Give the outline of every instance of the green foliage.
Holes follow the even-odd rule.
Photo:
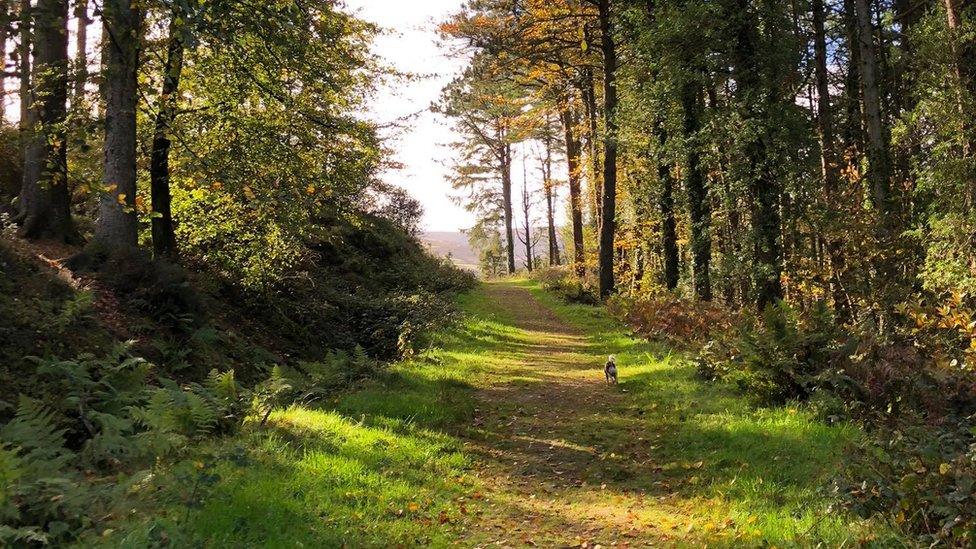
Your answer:
[[[893,430],[882,430],[872,441],[861,448],[854,466],[834,483],[833,490],[845,497],[842,506],[866,517],[879,512],[890,516],[894,524],[917,540],[922,546],[971,547],[976,536],[976,502],[973,497],[976,480],[976,425],[971,418],[952,418],[948,423],[936,426],[909,426]]]
[[[71,467],[76,455],[65,447],[66,429],[60,427],[58,415],[24,396],[18,406],[17,412],[12,420],[0,428],[0,476],[4,481],[0,486],[0,543],[9,544],[34,543],[53,543],[70,537],[91,524],[90,507],[92,494],[81,480],[81,475]]]
[[[822,304],[804,314],[800,314],[783,301],[766,308],[761,317],[741,327],[737,335],[722,341],[716,341],[706,348],[699,359],[699,375],[706,379],[722,379],[732,382],[762,405],[782,404],[791,400],[806,400],[823,385],[822,375],[835,365],[837,350],[837,330],[831,312]]]
[[[559,296],[568,303],[572,303],[595,306],[600,303],[597,289],[590,281],[578,278],[567,266],[562,268],[550,268],[537,271],[533,276],[542,283],[545,289]]]

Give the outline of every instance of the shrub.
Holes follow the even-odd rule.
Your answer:
[[[573,303],[594,306],[600,304],[599,294],[596,288],[589,282],[578,277],[567,267],[541,269],[533,273],[534,278],[542,283],[544,288],[548,291],[555,294],[568,303]]]
[[[737,333],[714,342],[705,347],[699,358],[698,374],[707,379],[722,379],[734,383],[745,393],[762,405],[781,404],[793,399],[806,400],[828,380],[824,375],[835,363],[838,353],[839,334],[829,310],[822,303],[807,313],[799,314],[783,301],[767,308],[759,318],[742,324]]]
[[[154,378],[152,364],[129,354],[129,345],[120,345],[104,358],[86,354],[70,360],[32,358],[37,370],[39,400],[22,397],[13,418],[0,428],[0,545],[51,544],[72,541],[95,525],[120,495],[107,476],[95,474],[130,472],[134,467],[155,466],[186,451],[192,442],[235,429],[251,410],[251,395],[236,382],[233,372],[212,372],[204,382],[181,385],[164,378]]]
[[[702,344],[714,335],[731,329],[736,317],[731,313],[715,303],[690,302],[669,294],[638,298],[616,296],[607,303],[609,312],[632,328],[635,332],[646,338],[654,340],[665,340],[675,345]]]
[[[971,418],[956,418],[941,428],[917,425],[879,432],[859,451],[857,463],[844,476],[834,482],[833,491],[842,496],[843,507],[864,516],[880,513],[890,516],[896,525],[924,546],[971,547],[976,540],[976,438],[976,426]]]

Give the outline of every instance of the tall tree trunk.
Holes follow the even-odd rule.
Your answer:
[[[7,43],[10,36],[11,24],[11,19],[10,0],[0,0],[0,70],[5,73],[7,72],[7,64],[8,56]],[[0,105],[5,105],[7,96],[6,78],[5,74],[0,80]],[[6,121],[6,112],[0,112],[0,122]]]
[[[970,35],[963,35],[963,16],[967,14],[970,20],[976,16],[976,0],[944,0],[947,14],[950,33],[950,44],[954,65],[954,71],[957,82],[957,101],[962,123],[962,158],[972,158],[976,153],[976,112],[972,110],[973,101],[976,101],[976,40]],[[970,174],[966,182],[966,208],[971,209],[976,207],[976,175]]]
[[[170,176],[169,158],[171,147],[170,133],[176,117],[179,94],[179,84],[183,66],[184,48],[182,25],[178,12],[174,11],[170,24],[167,53],[164,68],[163,82],[155,124],[150,171],[152,208],[152,236],[154,252],[157,257],[167,257],[174,258],[177,254],[177,245],[171,207]]]
[[[522,242],[525,248],[525,263],[526,269],[531,273],[534,269],[534,259],[531,229],[531,211],[530,194],[528,188],[528,180],[525,171],[525,167],[523,162],[522,208],[523,220],[523,230],[524,238]]]
[[[897,298],[895,288],[898,282],[898,275],[895,263],[896,239],[899,223],[891,190],[892,166],[886,126],[883,118],[878,78],[878,70],[872,18],[871,0],[854,0],[858,24],[861,65],[862,97],[867,133],[868,180],[871,186],[872,203],[878,217],[875,229],[875,253],[873,257],[875,289],[882,305],[882,322],[887,328],[887,305]]]
[[[883,216],[889,214],[891,209],[891,164],[882,115],[880,93],[878,83],[878,70],[870,0],[854,0],[859,30],[858,44],[861,62],[862,98],[868,138],[867,151],[869,166],[868,178],[871,184],[872,199],[875,206]]]
[[[759,48],[758,26],[755,15],[750,9],[750,0],[736,0],[734,13],[729,16],[738,21],[735,49],[735,75],[740,104],[747,120],[757,121],[762,128],[749,137],[745,147],[745,154],[748,164],[748,185],[749,197],[752,203],[752,217],[754,256],[755,299],[757,307],[761,310],[783,297],[782,270],[780,195],[781,191],[779,182],[771,171],[766,144],[771,138],[770,133],[771,127],[776,121],[768,120],[768,108],[778,99],[770,87],[780,83],[764,83]]]
[[[141,37],[142,13],[132,0],[105,0],[103,7],[103,33],[107,37],[104,55],[105,130],[104,145],[104,183],[106,187],[100,198],[99,217],[93,243],[110,253],[137,246],[136,182],[136,126],[138,54]]]
[[[554,182],[552,178],[552,149],[553,147],[551,131],[552,127],[551,120],[547,118],[547,127],[544,141],[546,153],[542,168],[543,174],[543,180],[547,209],[548,239],[549,249],[548,260],[550,266],[557,266],[561,264],[561,260],[556,228],[555,221],[555,214],[554,210],[555,196]]]
[[[71,201],[67,181],[66,130],[68,75],[67,28],[68,0],[39,0],[34,10],[34,79],[32,97],[28,114],[27,141],[21,202],[25,211],[20,233],[27,238],[46,238],[75,243],[79,238],[71,217],[70,208]]]
[[[74,106],[81,105],[86,95],[85,90],[88,78],[88,67],[87,48],[88,26],[91,22],[88,15],[88,0],[75,0],[75,9],[74,13],[77,24],[75,55],[75,72],[73,96],[73,100]]]
[[[590,184],[593,200],[589,201],[590,214],[590,220],[593,228],[598,232],[601,225],[601,217],[602,213],[600,209],[602,188],[600,151],[598,145],[598,108],[595,89],[595,79],[592,69],[586,68],[584,72],[585,81],[582,89],[587,123],[586,139],[590,164]]]
[[[19,38],[18,55],[19,65],[18,70],[19,76],[20,126],[21,132],[26,132],[28,125],[29,112],[31,100],[31,10],[31,0],[21,0],[19,10]]]
[[[506,234],[508,269],[508,274],[514,274],[516,271],[515,252],[515,246],[513,230],[512,176],[511,171],[512,167],[511,150],[511,144],[505,144],[500,149],[503,201],[504,219]]]
[[[576,134],[577,121],[571,106],[568,101],[561,114],[562,121],[565,137],[565,146],[566,150],[570,196],[571,219],[573,236],[574,256],[574,270],[578,276],[583,276],[585,267],[585,258],[582,211],[581,172],[580,158],[581,154],[581,144]]]
[[[614,259],[616,200],[617,158],[617,130],[616,113],[618,100],[616,83],[617,57],[611,18],[611,0],[599,0],[599,6],[604,66],[604,112],[605,124],[603,176],[603,184],[601,213],[599,264],[599,288],[601,297],[607,297],[614,292]]]
[[[825,9],[823,0],[812,0],[811,8],[813,13],[815,69],[817,96],[817,106],[816,119],[821,145],[821,163],[823,182],[823,191],[827,208],[834,211],[841,175],[837,153],[833,114],[831,103],[825,27]],[[840,241],[831,226],[826,239],[831,273],[830,288],[836,312],[842,321],[849,319],[850,313],[845,293],[845,285],[842,281],[842,274],[844,270],[844,259]]]
[[[843,16],[845,32],[849,50],[849,56],[843,92],[845,111],[845,123],[842,129],[842,137],[846,151],[859,153],[863,152],[865,140],[864,136],[863,119],[860,96],[861,82],[859,36],[857,16],[854,4],[855,0],[844,0],[844,11]]]
[[[659,204],[662,223],[662,234],[663,270],[665,286],[669,291],[677,288],[679,281],[679,250],[677,242],[674,196],[674,179],[671,173],[671,167],[667,162],[664,156],[664,151],[668,138],[663,119],[659,117],[655,123],[659,148],[657,156],[658,178],[661,189]]]
[[[701,128],[700,118],[701,108],[701,90],[697,82],[689,81],[682,86],[681,98],[683,110],[683,124],[685,143],[686,161],[685,180],[688,198],[688,208],[691,225],[691,239],[694,292],[699,300],[710,301],[712,297],[710,274],[711,250],[711,236],[710,231],[711,211],[705,175],[702,170],[697,135]]]

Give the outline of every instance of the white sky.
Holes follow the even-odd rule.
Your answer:
[[[468,228],[474,224],[473,215],[451,201],[454,192],[448,180],[453,153],[447,145],[455,138],[448,121],[429,111],[429,107],[439,96],[441,89],[463,70],[465,61],[451,58],[439,46],[437,24],[461,7],[461,0],[346,0],[347,8],[360,17],[383,27],[387,31],[375,41],[375,53],[399,71],[424,76],[409,82],[397,82],[380,90],[370,108],[370,115],[381,124],[395,122],[415,113],[420,115],[403,122],[403,131],[395,132],[390,147],[396,151],[395,158],[404,168],[383,174],[387,182],[401,186],[422,202],[425,209],[424,229],[434,231],[455,231]]]

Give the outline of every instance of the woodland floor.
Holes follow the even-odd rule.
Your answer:
[[[861,432],[850,426],[826,426],[798,407],[756,411],[727,387],[699,382],[687,358],[636,338],[599,308],[564,304],[531,282],[491,282],[460,300],[467,318],[422,358],[396,366],[382,378],[321,408],[297,407],[274,415],[268,429],[255,428],[210,450],[222,478],[200,507],[191,513],[177,505],[162,513],[173,529],[206,546],[363,546],[570,547],[725,546],[746,547],[898,545],[883,526],[848,516],[829,507],[828,483],[842,465],[845,450],[860,440]],[[602,367],[608,354],[617,355],[622,381],[616,388],[604,385]],[[112,543],[137,546],[145,539],[134,532]]]

